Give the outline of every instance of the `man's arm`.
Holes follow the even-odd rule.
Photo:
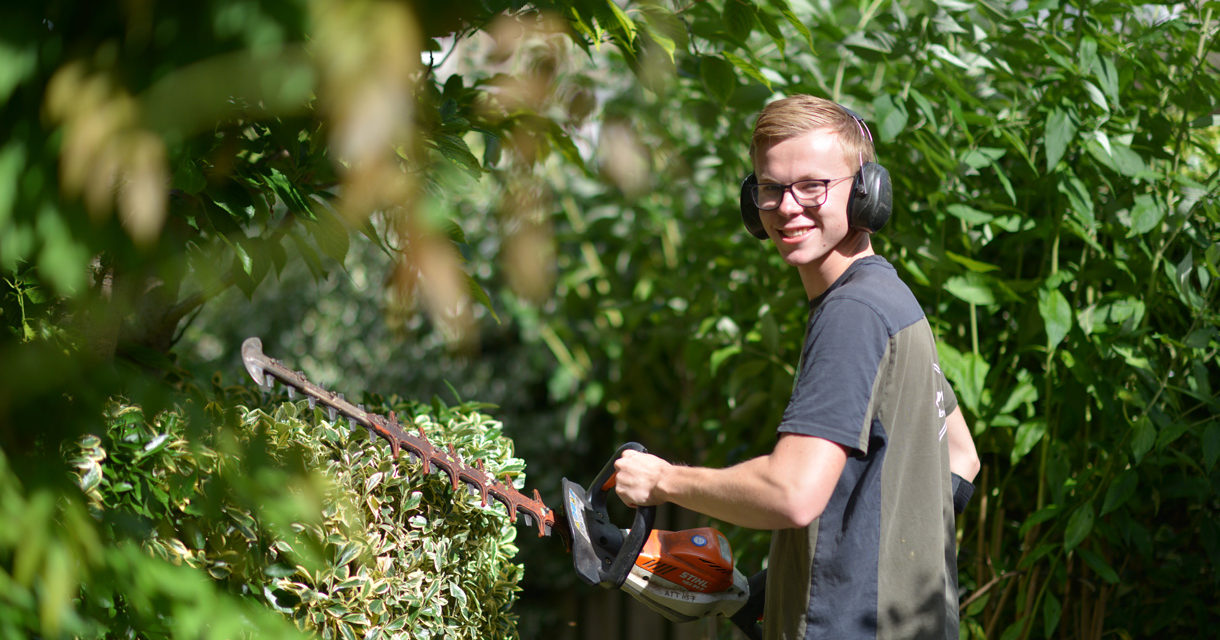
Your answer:
[[[946,421],[950,462],[950,470],[968,482],[972,482],[981,468],[980,461],[968,427],[959,406],[947,417]]]
[[[673,465],[655,456],[626,450],[616,463],[616,491],[624,502],[635,505],[652,505],[669,502],[729,523],[756,529],[776,529],[804,527],[821,515],[838,481],[846,461],[846,450],[840,445],[821,438],[783,433],[771,453],[722,469]]]
[[[959,407],[956,407],[946,420],[951,477],[954,511],[958,514],[963,513],[974,492],[973,481],[980,469],[980,462],[970,432]]]

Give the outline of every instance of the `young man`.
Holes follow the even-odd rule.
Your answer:
[[[751,201],[758,209],[750,231],[771,241],[785,261],[796,268],[811,305],[798,375],[771,453],[725,469],[677,466],[651,455],[628,451],[617,462],[617,494],[628,504],[647,505],[669,502],[740,526],[774,530],[768,565],[764,628],[766,638],[922,638],[958,638],[958,608],[952,471],[968,484],[978,470],[978,459],[955,397],[940,370],[931,330],[918,302],[887,261],[873,252],[869,235],[888,217],[888,199],[880,223],[849,214],[851,198],[888,197],[888,175],[884,194],[857,192],[856,174],[875,170],[871,137],[858,117],[835,103],[810,96],[794,96],[768,104],[757,120],[750,151],[756,178],[743,185],[743,217]]]

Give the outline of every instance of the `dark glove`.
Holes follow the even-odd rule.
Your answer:
[[[959,514],[963,512],[971,498],[974,491],[974,485],[955,473],[951,473],[951,478],[953,498],[953,505],[955,513]]]
[[[731,622],[735,625],[751,640],[762,640],[762,628],[759,622],[763,614],[766,584],[766,570],[762,570],[749,578],[749,595],[747,601],[737,613],[730,617]]]

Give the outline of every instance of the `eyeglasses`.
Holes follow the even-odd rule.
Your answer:
[[[820,179],[804,180],[789,184],[751,184],[750,192],[754,203],[759,209],[768,211],[778,209],[782,202],[785,192],[791,192],[796,202],[803,207],[819,207],[825,202],[831,186],[839,182],[853,178],[855,175],[833,179]]]

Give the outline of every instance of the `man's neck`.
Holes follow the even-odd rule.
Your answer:
[[[875,255],[871,245],[871,237],[869,233],[861,231],[853,231],[832,251],[817,262],[799,266],[798,271],[809,301],[816,298],[826,291],[855,261],[868,256]]]

